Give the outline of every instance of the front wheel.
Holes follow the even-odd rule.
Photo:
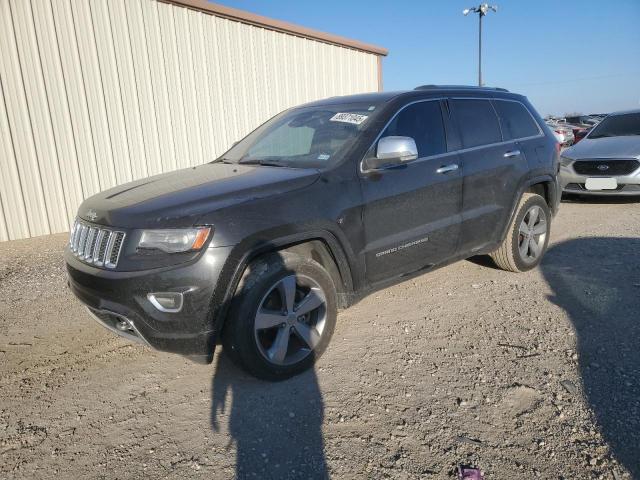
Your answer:
[[[551,215],[550,210],[543,196],[531,193],[524,193],[520,201],[516,213],[505,238],[499,248],[490,255],[493,260],[499,268],[513,272],[523,272],[534,268],[540,263],[546,251],[550,235]]]
[[[337,317],[336,290],[331,277],[321,265],[310,259],[286,252],[265,256],[250,264],[238,287],[223,335],[224,348],[234,362],[256,377],[269,380],[283,380],[310,368],[325,349],[332,335]]]

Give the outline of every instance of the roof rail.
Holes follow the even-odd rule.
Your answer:
[[[481,89],[488,90],[505,92],[509,92],[507,89],[498,87],[487,87],[483,86],[481,87],[477,86],[461,85],[434,85],[431,84],[427,85],[422,85],[415,88],[414,90],[420,90],[443,89],[460,89],[477,90]]]

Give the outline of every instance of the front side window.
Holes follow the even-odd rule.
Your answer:
[[[502,128],[503,135],[505,140],[510,140],[534,136],[541,133],[538,126],[523,104],[514,101],[494,100],[494,106],[499,118]]]
[[[270,120],[239,142],[223,155],[220,160],[236,163],[244,163],[283,166],[297,168],[322,168],[341,159],[358,138],[362,131],[373,122],[373,118],[377,113],[377,104],[338,104],[296,108],[282,113]]]
[[[404,136],[413,138],[416,143],[419,158],[446,153],[446,139],[441,110],[440,105],[438,101],[426,101],[410,105],[402,110],[395,117],[383,132],[382,137],[391,136]]]
[[[489,100],[463,99],[453,99],[451,103],[460,128],[463,145],[466,148],[502,142],[502,138],[497,116]]]
[[[589,139],[593,139],[606,137],[627,136],[631,136],[640,135],[640,113],[630,113],[628,114],[624,114],[612,115],[606,118],[596,125],[588,136]]]

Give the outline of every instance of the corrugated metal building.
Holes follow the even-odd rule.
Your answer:
[[[94,193],[131,180],[205,162],[223,153],[231,144],[276,113],[288,107],[324,97],[381,90],[381,57],[387,54],[384,49],[199,0],[0,0],[0,241],[67,231],[81,201]]]

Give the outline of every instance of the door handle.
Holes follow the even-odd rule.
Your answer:
[[[442,174],[458,170],[459,166],[456,164],[449,164],[451,165],[446,165],[441,167],[436,170],[436,173]]]
[[[520,150],[514,150],[504,153],[503,157],[506,158],[510,158],[518,156],[521,154]]]

